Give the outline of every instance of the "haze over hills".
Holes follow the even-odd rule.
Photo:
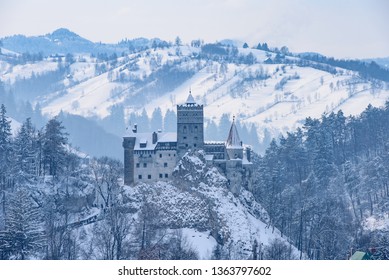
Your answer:
[[[129,50],[129,46],[133,46],[135,48],[141,48],[150,47],[154,41],[158,43],[162,41],[158,39],[153,39],[139,38],[131,40],[124,40],[117,44],[106,44],[99,42],[96,43],[84,38],[73,32],[65,28],[60,28],[48,34],[37,36],[33,36],[27,37],[23,35],[19,35],[9,36],[1,39],[5,48],[18,53],[41,53],[46,56],[55,54],[78,53],[86,53],[90,54],[105,53],[111,54],[125,52]]]
[[[61,112],[81,116],[103,128],[100,133],[109,133],[116,138],[117,144],[127,124],[138,122],[141,130],[165,129],[174,131],[174,119],[164,118],[175,110],[175,106],[185,101],[190,89],[197,102],[205,105],[206,140],[225,140],[226,135],[225,126],[235,115],[243,138],[259,153],[268,145],[270,138],[302,126],[306,117],[319,118],[322,114],[342,110],[347,115],[358,115],[369,105],[382,106],[389,97],[389,72],[374,62],[341,61],[312,53],[291,54],[286,47],[272,49],[264,43],[253,48],[232,40],[225,40],[219,43],[206,43],[200,40],[194,40],[188,44],[182,42],[179,38],[173,43],[157,39],[144,39],[124,40],[117,44],[94,43],[66,29],[59,29],[50,34],[33,37],[17,35],[1,39],[3,45],[0,65],[1,81],[16,101],[30,102],[34,108],[38,103],[42,113],[47,116],[55,116]],[[83,150],[86,146],[86,141],[77,140],[75,144]],[[106,152],[118,158],[121,156],[118,152]],[[97,154],[93,148],[89,153]]]

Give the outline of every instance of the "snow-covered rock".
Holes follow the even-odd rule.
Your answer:
[[[216,167],[207,166],[202,153],[187,153],[178,164],[172,182],[157,182],[153,184],[138,184],[133,187],[125,186],[124,195],[127,205],[139,209],[144,201],[153,205],[158,212],[161,227],[172,229],[185,229],[187,239],[191,242],[193,247],[198,250],[203,258],[209,258],[216,242],[229,249],[233,259],[248,259],[252,254],[252,247],[255,240],[264,246],[268,245],[272,241],[277,238],[288,242],[277,229],[270,226],[268,214],[258,202],[256,202],[250,191],[243,190],[240,196],[236,196],[229,191],[227,185],[227,180]],[[294,251],[297,255],[297,250],[293,246]],[[191,235],[188,231],[197,233]]]

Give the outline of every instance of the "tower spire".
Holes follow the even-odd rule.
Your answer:
[[[233,120],[228,136],[226,143],[227,148],[241,148],[242,144],[235,124],[235,116],[233,116]]]
[[[190,87],[189,94],[189,95],[187,99],[186,104],[191,105],[196,104],[196,103],[191,93],[191,89]]]

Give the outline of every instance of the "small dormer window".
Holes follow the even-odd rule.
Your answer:
[[[146,148],[147,146],[147,140],[143,139],[141,139],[140,142],[140,148]]]

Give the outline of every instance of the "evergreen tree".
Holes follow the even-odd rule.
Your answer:
[[[44,133],[43,138],[43,146],[42,144],[44,170],[45,174],[56,176],[60,173],[65,163],[67,153],[65,146],[68,144],[67,135],[64,131],[62,124],[57,118],[53,118],[46,124]]]
[[[32,124],[30,118],[27,118],[25,122],[22,125],[16,137],[15,136],[14,146],[15,166],[19,176],[18,177],[19,181],[22,180],[21,183],[25,180],[31,180],[33,176],[37,174],[38,152],[38,143],[37,134],[35,128]]]
[[[249,133],[249,137],[246,139],[250,142],[247,142],[252,145],[254,150],[257,150],[259,147],[259,138],[257,133],[257,129],[255,125],[253,124],[252,123]]]
[[[111,107],[110,112],[111,114],[102,121],[102,123],[106,131],[112,133],[116,135],[120,135],[120,137],[125,129],[125,122],[124,109],[123,105],[120,105],[116,104]]]
[[[9,171],[10,167],[12,151],[11,126],[11,122],[7,116],[6,114],[7,112],[5,107],[2,103],[0,110],[0,174],[5,174]]]
[[[152,133],[153,132],[157,132],[159,130],[157,129],[162,129],[162,127],[163,119],[161,110],[158,106],[158,108],[154,109],[151,120],[150,124]]]
[[[268,47],[267,43],[263,43],[262,48],[264,51],[269,51],[269,47]]]
[[[173,110],[169,110],[169,108],[166,112],[164,119],[164,131],[167,132],[176,132],[177,130],[177,118],[176,114]]]
[[[218,136],[216,140],[224,141],[226,140],[231,126],[231,122],[230,115],[228,114],[223,114],[221,117],[219,124]]]
[[[31,198],[29,192],[25,189],[20,189],[12,195],[8,204],[6,215],[6,227],[4,231],[0,232],[0,247],[1,257],[4,259],[19,259],[23,260],[33,256],[45,245],[40,213],[40,212]]]
[[[149,132],[150,130],[150,122],[148,116],[148,115],[145,109],[143,109],[141,116],[138,116],[137,120],[138,128],[138,132]]]
[[[213,120],[209,120],[206,127],[205,128],[205,134],[204,136],[206,140],[219,140],[220,137],[218,135],[218,128],[216,124]]]

